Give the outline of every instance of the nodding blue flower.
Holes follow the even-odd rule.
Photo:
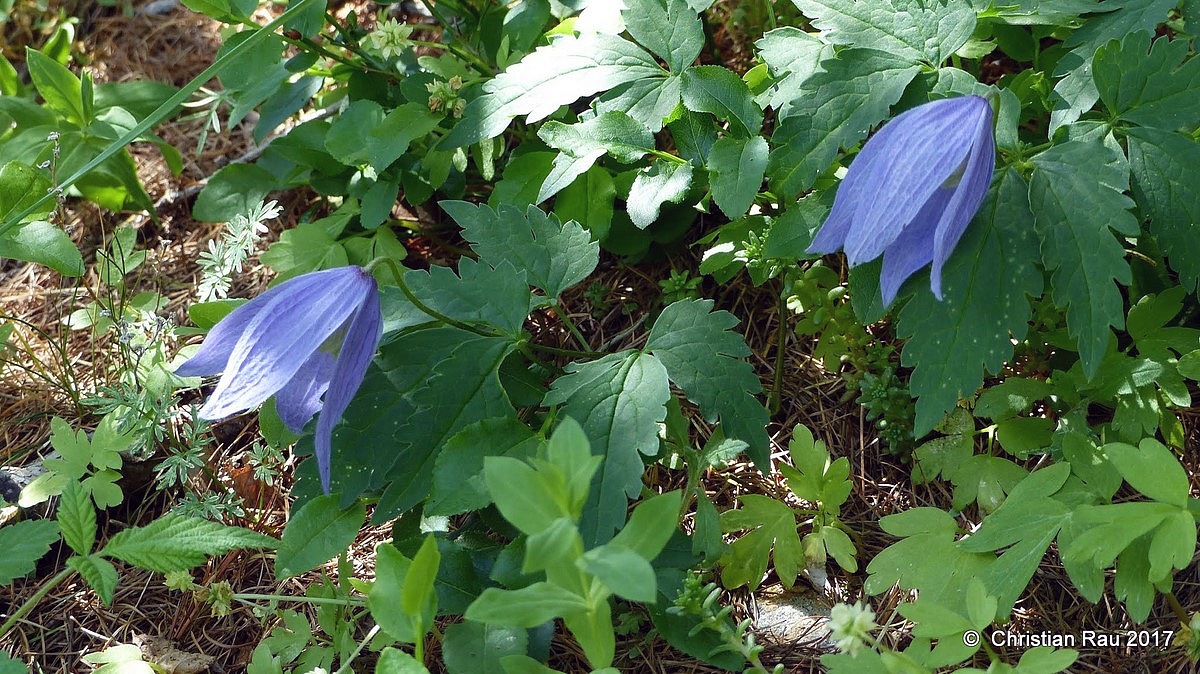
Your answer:
[[[811,253],[831,253],[842,247],[851,266],[884,256],[880,282],[884,305],[890,305],[906,278],[932,262],[930,277],[932,294],[942,300],[942,268],[984,199],[993,173],[995,155],[991,103],[975,95],[929,102],[902,113],[872,136],[853,161],[839,187],[831,213],[807,251]]]
[[[223,373],[214,391],[198,414],[202,419],[215,420],[259,406],[270,396],[276,395],[276,407],[285,426],[297,434],[319,412],[315,437],[315,452],[323,490],[329,493],[331,432],[361,384],[382,335],[382,318],[375,279],[362,267],[350,266],[305,274],[286,281],[233,310],[210,331],[197,353],[174,372],[180,376],[207,376]]]

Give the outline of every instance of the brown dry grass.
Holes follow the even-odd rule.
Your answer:
[[[227,617],[214,617],[191,596],[165,589],[161,577],[125,566],[114,604],[106,607],[76,578],[44,598],[0,648],[35,663],[38,672],[86,671],[78,656],[144,634],[168,638],[180,649],[216,657],[214,671],[241,672],[254,646],[275,626],[239,603]],[[113,356],[105,339],[63,329],[60,319],[85,300],[97,283],[94,273],[80,280],[64,279],[42,268],[8,262],[0,268],[0,312],[20,319],[18,367],[5,367],[0,395],[0,462],[9,463],[45,448],[49,415],[58,414],[77,424],[87,422],[70,391],[87,392],[110,371]],[[781,407],[770,428],[777,458],[783,457],[792,426],[803,422],[828,444],[835,456],[847,456],[853,468],[854,492],[842,514],[857,534],[864,563],[893,541],[876,524],[882,516],[921,504],[947,509],[951,496],[943,484],[913,488],[904,465],[879,447],[857,406],[843,402],[843,383],[812,360],[808,345],[791,336],[786,340]],[[191,221],[189,199],[180,197],[227,161],[249,149],[248,136],[240,130],[212,135],[198,155],[193,150],[203,122],[176,120],[158,131],[185,154],[185,171],[172,177],[153,148],[132,147],[148,191],[161,205],[158,224],[138,215],[128,220],[80,203],[67,203],[62,219],[90,261],[117,225],[127,221],[140,229],[139,240],[152,256],[130,283],[138,289],[162,292],[172,300],[166,313],[181,321],[196,274],[195,257],[218,227]],[[215,24],[182,9],[164,17],[125,17],[114,11],[91,10],[84,47],[98,81],[149,79],[182,84],[210,62],[219,43]],[[659,293],[656,282],[671,268],[696,270],[697,259],[680,253],[675,258],[637,267],[623,266],[608,258],[595,280],[610,289],[611,308],[595,316],[580,289],[564,298],[567,309],[593,344],[616,348],[637,346],[639,332],[620,308],[626,301],[653,308]],[[1020,630],[1078,634],[1083,628],[1118,629],[1129,623],[1122,609],[1107,598],[1097,606],[1079,600],[1052,551],[1014,615]],[[704,294],[739,317],[765,387],[774,380],[780,323],[772,288],[752,288],[744,279],[726,286],[704,285]],[[247,524],[277,535],[287,516],[287,502],[280,492],[245,483],[241,464],[257,429],[237,420],[221,426],[210,464],[228,484],[267,494],[263,508],[248,515]],[[241,553],[210,561],[196,573],[197,583],[228,581],[237,592],[301,596],[318,574],[277,582],[267,556]],[[636,635],[620,640],[617,667],[626,672],[676,674],[719,671],[671,650],[662,639]],[[1072,672],[1194,672],[1179,650],[1167,653],[1086,649]],[[743,493],[784,494],[779,475],[763,476],[748,465],[705,475],[705,487],[720,509],[731,507]],[[149,522],[171,505],[159,494],[105,515],[103,532]],[[0,589],[0,613],[8,613],[61,566],[64,549],[45,559],[35,576]],[[894,609],[906,597],[894,590],[872,600],[889,644],[904,644],[907,625]],[[365,528],[348,556],[358,578],[373,576],[373,546],[388,536],[387,527]],[[818,652],[780,645],[767,649],[763,662],[785,664],[789,672],[819,671]],[[566,672],[586,671],[584,658],[569,638],[559,636],[552,649],[552,663]],[[432,236],[413,244],[415,256],[441,263],[454,258],[455,243]],[[1200,610],[1200,591],[1194,566],[1178,575],[1175,593],[1187,611]],[[570,346],[570,336],[555,322],[539,316],[530,325],[542,342]],[[838,600],[860,598],[865,573],[832,575]],[[661,492],[684,484],[680,473],[658,466],[647,472],[647,487]],[[232,294],[244,297],[261,289],[267,279],[263,269],[252,269],[240,279]],[[287,195],[286,209],[272,237],[312,203],[306,194]],[[752,613],[753,597],[743,589],[727,594],[740,618]],[[1169,629],[1178,626],[1172,615],[1160,606],[1147,624]],[[1184,415],[1194,449],[1200,413],[1191,409]],[[770,577],[764,590],[778,591],[778,580]],[[1186,457],[1189,470],[1197,468],[1194,450]],[[1014,662],[1020,651],[1005,653]]]

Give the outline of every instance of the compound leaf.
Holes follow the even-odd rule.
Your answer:
[[[742,336],[731,330],[739,320],[727,311],[712,311],[713,300],[681,300],[666,307],[654,323],[645,348],[662,362],[674,383],[680,387],[711,422],[719,417],[726,436],[749,443],[749,457],[763,470],[770,470],[770,446],[765,427],[769,419],[768,411],[753,395],[761,390],[761,384],[751,365],[740,358],[751,355]]]
[[[754,136],[760,131],[763,121],[763,112],[755,102],[745,82],[733,72],[721,66],[695,66],[683,71],[681,92],[684,105],[688,110],[713,114],[719,119],[730,123],[730,130],[735,136],[742,137]]]
[[[670,397],[668,371],[657,357],[637,351],[625,351],[585,363],[574,363],[567,366],[565,375],[555,380],[544,401],[544,405],[563,405],[563,412],[580,423],[590,441],[593,453],[605,457],[601,469],[593,480],[593,485],[580,527],[584,540],[591,544],[605,541],[624,523],[628,499],[640,493],[643,464],[640,454],[652,455],[658,452],[658,426],[666,417],[666,404]]]
[[[212,557],[222,555],[235,549],[274,548],[280,544],[277,540],[247,529],[228,526],[200,518],[183,516],[170,513],[144,526],[127,529],[115,534],[99,553],[107,557],[114,557],[140,568],[161,573],[188,570],[205,562]]]
[[[625,163],[633,162],[655,149],[654,137],[645,125],[621,111],[610,111],[580,123],[570,125],[555,121],[547,121],[538,132],[539,137],[552,147],[559,150],[549,176],[543,184],[535,201],[541,203],[572,183],[577,177],[585,172],[605,153],[612,155],[616,160]]]
[[[1156,39],[1151,45],[1149,33],[1137,32],[1126,36],[1120,43],[1110,42],[1099,50],[1094,57],[1092,71],[1101,101],[1120,118],[1141,126],[1170,130],[1194,127],[1200,120],[1200,59],[1187,59],[1189,43],[1185,40]]]
[[[98,555],[87,555],[85,556],[72,556],[67,561],[68,566],[78,573],[96,593],[105,605],[111,605],[118,580],[118,574],[116,568],[109,562]]]
[[[1177,272],[1183,285],[1194,293],[1200,285],[1200,211],[1200,175],[1193,168],[1200,165],[1200,143],[1185,135],[1151,128],[1130,128],[1128,132],[1128,149],[1133,195],[1140,208],[1149,215],[1149,230],[1157,237],[1160,249],[1164,251],[1172,268]]]
[[[552,298],[585,279],[595,268],[599,260],[599,245],[591,240],[589,233],[575,221],[560,222],[556,215],[544,212],[530,204],[523,213],[515,206],[503,204],[497,209],[461,201],[444,201],[439,204],[463,229],[463,234],[484,262],[497,267],[506,262],[524,271],[527,282],[544,290]],[[528,300],[518,311],[514,303],[511,319],[519,328],[528,314]],[[485,295],[475,296],[476,305],[492,304],[495,300],[492,290]],[[481,296],[489,297],[489,302],[478,302]]]
[[[6,585],[34,570],[37,561],[49,551],[51,545],[60,539],[60,528],[56,522],[49,520],[25,520],[0,528],[0,549],[5,550],[4,555],[0,556],[0,585]]]
[[[831,43],[880,50],[910,60],[938,64],[945,60],[967,41],[975,27],[975,13],[970,7],[951,2],[924,2],[920,0],[882,0],[870,2],[859,2],[855,0],[792,0]]]
[[[971,397],[982,384],[985,372],[995,374],[1013,356],[1013,340],[1024,340],[1032,310],[1028,298],[1040,296],[1043,288],[1042,272],[1034,265],[1038,257],[1038,243],[1033,231],[1034,216],[1029,207],[1028,189],[1015,171],[1006,171],[953,252],[943,272],[943,301],[939,301],[921,285],[912,298],[901,310],[896,333],[905,340],[901,363],[913,369],[909,387],[917,399],[914,434],[921,438],[964,397]],[[935,314],[939,320],[928,320]]]
[[[799,88],[797,97],[811,114],[793,114],[784,119],[772,136],[773,151],[769,163],[768,172],[774,191],[781,195],[794,196],[811,187],[819,175],[829,167],[840,148],[850,146],[862,140],[870,127],[887,117],[891,105],[898,101],[904,90],[921,69],[911,60],[878,50],[852,48],[843,50],[835,57],[821,62],[819,70],[805,80]]]
[[[432,491],[425,512],[431,515],[453,515],[486,507],[492,500],[483,478],[484,458],[488,456],[505,456],[521,459],[533,457],[543,441],[524,424],[511,416],[481,420],[466,427],[450,438],[435,460]]]
[[[804,563],[804,551],[799,535],[794,511],[784,503],[763,495],[747,494],[740,498],[741,507],[721,514],[720,519],[723,532],[729,532],[747,529],[753,530],[733,542],[722,562],[722,581],[725,587],[734,588],[747,583],[752,591],[757,588],[766,571],[770,553],[774,548],[774,561],[777,574],[786,587],[792,587]]]
[[[625,0],[625,8],[621,14],[629,34],[642,45],[663,59],[672,71],[679,71],[689,65],[699,54],[704,42],[703,25],[695,10],[691,8],[686,0]]]
[[[531,293],[525,279],[525,273],[514,268],[513,263],[501,260],[495,267],[477,262],[467,257],[462,257],[459,261],[457,276],[449,267],[431,266],[428,271],[416,270],[406,273],[405,279],[414,295],[426,305],[445,315],[461,321],[481,321],[500,328],[510,335],[519,334],[529,313]]]
[[[1042,246],[1042,259],[1046,269],[1052,272],[1053,299],[1058,306],[1065,307],[1069,332],[1077,341],[1083,369],[1088,378],[1096,375],[1112,335],[1110,328],[1124,325],[1123,297],[1116,283],[1128,285],[1132,277],[1123,247],[1110,230],[1129,236],[1136,236],[1141,228],[1127,209],[1134,203],[1122,193],[1128,188],[1128,169],[1123,153],[1110,141],[1074,139],[1050,148],[1033,159],[1035,167],[1030,184],[1030,200]]]

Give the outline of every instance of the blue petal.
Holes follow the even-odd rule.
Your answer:
[[[278,285],[234,309],[211,329],[197,352],[175,370],[174,374],[185,377],[216,375],[225,370],[231,353],[247,327],[265,307],[281,294],[285,292],[308,292],[319,287],[325,280],[304,275]]]
[[[330,479],[330,459],[333,428],[346,410],[362,382],[382,336],[382,319],[379,300],[374,281],[369,275],[363,274],[370,283],[370,289],[354,316],[343,341],[325,397],[324,405],[318,418],[315,439],[315,453],[323,491],[328,494]]]
[[[202,418],[213,420],[255,407],[289,383],[308,359],[350,316],[373,290],[375,282],[358,267],[344,267],[305,275],[303,284],[289,282],[280,286],[281,290],[246,326],[229,356],[226,369],[214,392],[200,412]]]
[[[936,191],[963,165],[976,137],[977,120],[983,107],[990,111],[987,101],[978,97],[964,97],[931,102],[905,112],[887,124],[869,140],[853,163],[838,191],[832,216],[840,215],[837,203],[847,199],[845,208],[854,210],[853,223],[846,237],[844,247],[849,263],[853,265],[874,259],[896,240]]]
[[[884,253],[880,281],[880,287],[884,306],[889,306],[894,300],[905,280],[918,270],[931,262],[933,255],[933,248],[931,240],[940,217],[953,195],[953,190],[941,189],[934,193],[911,223]]]
[[[945,263],[985,198],[993,176],[995,156],[991,110],[990,105],[978,121],[975,141],[963,176],[938,225],[933,238],[933,255],[931,273],[931,290],[938,299],[942,299],[941,273]]]
[[[276,394],[276,408],[283,423],[293,433],[301,433],[305,425],[321,408],[321,397],[327,389],[334,370],[335,360],[332,354],[319,348],[308,359],[289,383]]]

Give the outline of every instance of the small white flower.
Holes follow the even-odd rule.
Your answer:
[[[390,18],[377,26],[367,37],[373,50],[383,58],[387,59],[398,56],[410,46],[409,37],[414,29],[407,23],[402,24]]]
[[[841,603],[836,604],[831,610],[829,624],[832,639],[837,648],[853,657],[873,640],[870,633],[878,626],[874,621],[875,615],[872,609],[859,601],[852,605]]]

